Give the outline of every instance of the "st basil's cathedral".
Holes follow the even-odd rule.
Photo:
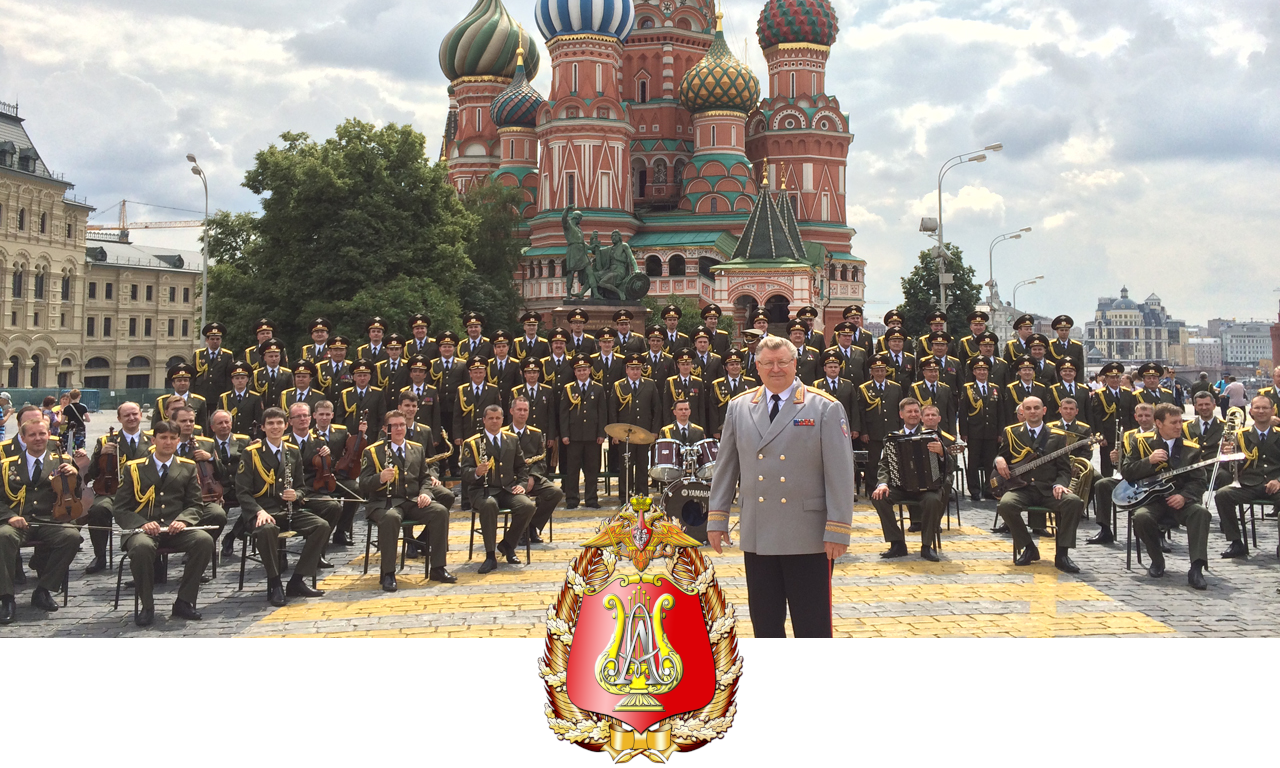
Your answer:
[[[459,194],[487,180],[522,188],[529,245],[515,278],[528,308],[545,313],[565,302],[564,241],[560,215],[567,205],[584,212],[583,233],[596,231],[605,245],[615,228],[629,241],[639,267],[650,277],[650,297],[682,296],[734,312],[737,329],[761,305],[778,324],[805,304],[819,308],[818,330],[839,323],[845,306],[863,303],[865,262],[850,250],[854,230],[846,223],[846,158],[853,135],[836,96],[826,93],[825,68],[839,23],[828,0],[766,0],[755,32],[767,64],[768,94],[762,98],[760,80],[730,51],[712,0],[536,0],[535,16],[546,53],[498,0],[479,0],[440,43],[440,66],[450,83],[450,108],[440,155]],[[544,99],[531,84],[547,59],[552,72],[550,92]]]

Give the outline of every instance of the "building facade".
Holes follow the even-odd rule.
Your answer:
[[[827,0],[766,0],[756,32],[768,67],[768,94],[762,99],[759,79],[732,54],[719,27],[714,0],[533,0],[545,57],[498,0],[480,0],[441,43],[441,69],[450,82],[451,104],[441,153],[460,194],[486,177],[524,190],[527,234],[531,241],[515,277],[527,307],[546,312],[565,300],[563,210],[582,210],[584,234],[608,247],[614,229],[628,240],[640,269],[651,278],[650,296],[680,295],[735,312],[741,329],[748,314],[763,305],[779,324],[802,305],[813,304],[823,310],[819,328],[839,321],[844,307],[863,301],[865,262],[851,253],[852,229],[845,220],[846,158],[852,138],[849,117],[825,88],[825,67],[838,22]],[[766,176],[800,235],[799,258],[767,266],[760,262],[729,268],[749,217],[759,203]],[[551,88],[545,99],[529,85],[544,60],[552,69]]]
[[[1263,361],[1270,361],[1272,357],[1271,323],[1264,321],[1251,321],[1235,322],[1222,327],[1221,336],[1223,360],[1229,366],[1257,367]]]
[[[1183,322],[1171,318],[1157,295],[1151,294],[1142,304],[1130,299],[1127,287],[1122,287],[1119,298],[1099,297],[1094,318],[1086,324],[1084,344],[1089,368],[1095,369],[1108,362],[1121,362],[1128,368],[1147,362],[1173,364],[1171,345],[1184,343],[1182,338]]]
[[[189,360],[198,340],[200,254],[86,239],[86,220],[93,208],[70,194],[75,186],[47,168],[28,135],[15,105],[0,104],[0,384],[8,388],[73,387],[93,388],[162,387],[168,362],[179,355]]]

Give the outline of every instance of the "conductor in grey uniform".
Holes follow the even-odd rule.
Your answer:
[[[737,491],[740,496],[741,538],[751,620],[756,637],[785,637],[785,620],[789,610],[795,637],[832,637],[831,578],[834,560],[844,554],[850,542],[854,494],[851,438],[844,406],[828,393],[805,386],[796,378],[797,350],[787,338],[766,336],[757,347],[757,366],[763,385],[736,396],[727,406],[709,504],[708,537],[717,554],[729,540],[729,510]]]

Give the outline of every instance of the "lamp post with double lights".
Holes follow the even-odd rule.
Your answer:
[[[1025,227],[1017,231],[1003,234],[993,239],[989,247],[989,279],[987,283],[989,290],[988,305],[994,305],[994,298],[995,284],[993,270],[993,260],[992,253],[996,245],[1007,240],[1013,240],[1020,239],[1023,233],[1027,233],[1031,231],[1032,227]]]
[[[1002,142],[996,142],[981,149],[957,155],[944,163],[940,169],[937,182],[937,193],[938,215],[936,220],[929,218],[922,218],[920,232],[935,232],[937,241],[935,256],[939,278],[939,309],[945,313],[948,305],[946,286],[953,281],[953,276],[946,272],[946,260],[947,254],[943,232],[942,183],[947,172],[958,165],[970,162],[984,162],[987,158],[987,152],[1000,152],[1003,148]]]
[[[208,289],[207,284],[209,244],[208,215],[209,200],[207,178],[203,170],[198,164],[195,155],[189,153],[185,158],[194,165],[190,171],[200,178],[203,185],[205,197],[205,204],[204,225],[202,241],[202,258],[201,303],[201,312],[200,326],[201,330],[206,326]]]
[[[1012,303],[1012,308],[1017,309],[1018,305],[1016,299],[1018,289],[1023,286],[1032,285],[1036,283],[1040,280],[1044,279],[1044,275],[1041,275],[1022,281],[1015,285],[1013,292]]]

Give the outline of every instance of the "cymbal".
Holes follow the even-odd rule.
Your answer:
[[[607,435],[620,441],[641,445],[652,444],[656,438],[655,434],[638,426],[622,423],[606,425],[605,431]]]

